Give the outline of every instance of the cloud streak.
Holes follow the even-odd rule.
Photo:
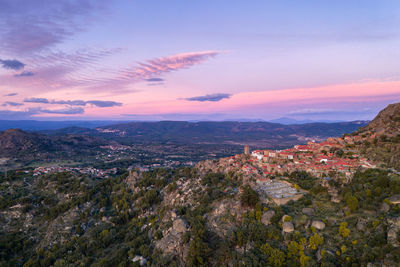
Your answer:
[[[63,115],[79,115],[84,113],[85,112],[83,108],[79,107],[72,108],[54,109],[45,109],[38,107],[34,108],[30,108],[25,110],[20,111],[12,110],[0,110],[0,119],[32,119],[32,117],[38,115],[42,114]]]
[[[157,78],[155,77],[153,78],[144,79],[148,82],[162,82],[165,80],[161,78]]]
[[[198,96],[194,97],[184,98],[184,100],[189,101],[193,101],[204,102],[208,101],[215,102],[221,101],[221,100],[230,98],[232,96],[231,94],[221,93],[218,93],[214,94],[209,94],[202,96]]]
[[[113,101],[92,100],[88,101],[80,100],[51,100],[44,98],[29,98],[24,100],[25,103],[30,103],[51,104],[58,105],[79,106],[85,106],[90,105],[98,107],[103,108],[107,107],[122,106],[122,103]]]
[[[334,115],[359,114],[363,114],[371,112],[371,109],[367,108],[364,108],[360,110],[357,109],[353,110],[349,109],[347,110],[337,109],[331,108],[333,109],[315,108],[303,108],[305,109],[300,109],[289,112],[287,115],[292,116],[321,116]]]
[[[55,1],[51,0],[32,1],[28,0],[19,0],[17,1],[0,1],[0,16],[2,19],[0,21],[0,46],[1,50],[11,53],[20,54],[42,51],[60,43],[75,33],[83,31],[87,25],[89,25],[96,18],[92,15],[105,8],[103,1],[85,0],[59,0]]]
[[[36,103],[49,104],[49,100],[45,98],[28,98],[30,99],[25,99],[24,102],[27,103]]]
[[[202,52],[195,52],[178,54],[161,58],[154,59],[143,62],[139,62],[137,67],[134,68],[132,72],[128,71],[126,74],[127,76],[138,80],[149,79],[155,76],[174,71],[182,69],[186,69],[192,66],[203,62],[210,58],[213,58],[221,52],[213,51],[204,51]]]
[[[4,60],[0,59],[0,63],[1,65],[4,69],[19,70],[23,69],[25,66],[25,64],[20,61],[14,59],[10,60]]]
[[[119,89],[120,90],[129,85],[144,81],[154,82],[163,81],[159,76],[164,74],[189,68],[193,66],[204,62],[222,53],[219,51],[201,51],[197,52],[183,53],[149,60],[142,62],[138,62],[136,66],[122,69],[117,76],[107,79],[98,79],[96,83],[88,87],[89,90],[101,90],[99,89],[109,90],[110,87]]]
[[[20,73],[14,75],[14,77],[29,77],[34,76],[34,73],[30,71],[24,71]]]
[[[3,95],[3,96],[8,97],[15,96],[19,94],[17,93],[11,93],[7,94]]]
[[[93,100],[91,101],[86,101],[86,104],[89,104],[98,107],[102,108],[107,107],[122,106],[122,103],[113,101],[105,101]]]
[[[71,108],[55,109],[40,109],[39,108],[38,113],[53,114],[62,114],[67,115],[78,114],[82,114],[84,113],[84,109],[81,107],[69,107]]]
[[[1,105],[4,106],[12,106],[16,107],[17,106],[21,106],[25,104],[21,103],[20,103],[8,101],[6,102],[5,102]]]
[[[104,49],[92,51],[87,49],[76,50],[74,53],[56,52],[36,54],[30,58],[26,58],[27,63],[32,71],[21,72],[13,75],[19,79],[11,79],[11,75],[0,75],[0,79],[5,81],[4,86],[17,88],[21,87],[28,88],[32,94],[41,93],[48,91],[71,90],[76,90],[82,92],[109,92],[111,88],[114,93],[119,92],[132,92],[134,91],[130,86],[136,83],[145,81],[149,83],[148,85],[160,85],[164,80],[160,75],[189,68],[213,58],[222,52],[215,51],[203,51],[179,54],[142,61],[130,67],[125,67],[118,70],[102,65],[101,61],[105,58],[120,52],[122,50],[117,48],[115,49]],[[29,77],[29,79],[25,79],[21,77]]]

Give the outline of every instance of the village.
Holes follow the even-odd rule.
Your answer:
[[[342,174],[346,177],[351,177],[358,168],[370,168],[377,167],[366,159],[351,151],[347,151],[344,146],[333,138],[331,138],[326,141],[321,143],[309,142],[305,145],[297,145],[292,148],[284,150],[256,150],[251,153],[251,160],[248,161],[261,168],[264,176],[282,175],[286,173],[290,173],[294,171],[306,171],[318,177],[326,177],[333,172]]]
[[[219,163],[227,163],[233,167],[240,168],[243,173],[256,175],[258,179],[275,177],[285,175],[295,171],[305,171],[317,177],[323,178],[336,174],[349,178],[360,168],[375,168],[376,166],[365,158],[352,151],[346,145],[342,138],[328,138],[326,141],[319,143],[311,141],[304,145],[297,145],[292,148],[281,150],[255,150],[251,152],[248,146],[245,146],[244,153],[247,157],[239,154],[228,158],[221,159]]]
[[[33,170],[33,176],[37,176],[46,174],[50,174],[66,172],[73,172],[81,174],[89,175],[98,178],[109,178],[111,174],[112,175],[115,175],[117,172],[117,168],[115,168],[104,170],[99,169],[91,167],[75,167],[55,166],[50,166],[46,167],[38,167]]]
[[[250,151],[250,147],[246,145],[244,149],[244,154],[238,154],[234,156],[220,159],[218,163],[219,167],[226,171],[233,170],[238,170],[246,177],[250,177],[255,180],[254,187],[261,195],[265,195],[277,204],[284,204],[291,200],[296,200],[301,197],[304,192],[295,185],[288,182],[288,177],[290,173],[304,171],[320,179],[322,185],[326,186],[331,179],[340,179],[344,182],[349,182],[356,171],[364,168],[376,168],[376,166],[365,158],[351,150],[351,146],[354,142],[354,137],[346,137],[340,138],[328,138],[326,141],[319,143],[311,141],[304,145],[297,145],[291,148],[280,150],[258,150]]]

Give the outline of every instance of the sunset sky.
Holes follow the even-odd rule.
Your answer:
[[[245,1],[226,0],[194,1],[75,0],[0,0],[0,119],[95,120],[208,120],[253,119],[272,120],[283,116],[299,120],[346,120],[371,119],[388,104],[400,101],[400,0],[346,0],[324,1],[319,0]]]

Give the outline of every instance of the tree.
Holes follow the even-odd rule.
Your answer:
[[[324,243],[324,238],[320,236],[316,233],[314,235],[310,236],[309,241],[309,246],[312,250],[316,250],[318,247]]]
[[[307,266],[308,262],[312,259],[310,258],[312,257],[306,256],[303,252],[300,258],[300,266],[303,267]]]
[[[190,243],[187,259],[189,267],[190,266],[208,266],[208,258],[210,254],[211,251],[207,243],[202,240],[199,236],[195,236],[191,242]]]
[[[358,207],[358,200],[355,196],[351,195],[347,195],[345,199],[346,203],[346,204],[350,209],[353,213]]]
[[[343,238],[347,238],[349,236],[350,232],[350,230],[346,227],[348,226],[347,222],[342,222],[340,225],[339,229],[339,233]]]
[[[295,241],[291,241],[288,245],[288,251],[287,256],[292,262],[292,264],[287,264],[290,265],[298,265],[299,259],[304,253],[303,252],[304,249],[303,246]]]
[[[285,254],[281,251],[272,247],[268,244],[265,244],[261,246],[260,250],[261,250],[263,254],[268,255],[268,261],[269,265],[277,267],[284,266],[285,262]]]
[[[245,185],[243,188],[243,190],[240,198],[241,202],[242,205],[245,206],[254,207],[259,201],[259,197],[256,191],[253,190],[249,185]]]
[[[335,154],[337,155],[335,156],[342,157],[344,155],[344,151],[340,149],[338,150],[337,150]]]

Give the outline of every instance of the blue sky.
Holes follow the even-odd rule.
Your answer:
[[[60,0],[56,1],[0,0],[0,118],[65,119],[112,119],[149,118],[178,119],[183,117],[191,119],[223,119],[246,118],[273,119],[281,117],[320,120],[343,120],[370,119],[389,103],[399,102],[400,94],[400,3],[396,1],[159,1],[122,1]],[[48,101],[29,101],[33,99],[45,99]]]

